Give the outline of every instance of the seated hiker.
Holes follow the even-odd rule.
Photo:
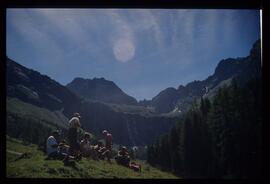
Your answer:
[[[58,146],[58,149],[60,153],[68,154],[69,153],[69,149],[70,147],[65,140],[64,140],[60,141],[60,142]]]
[[[51,135],[51,136],[48,137],[46,145],[47,150],[46,151],[49,158],[62,159],[64,159],[66,155],[67,154],[64,154],[60,152],[59,153],[58,146],[59,146],[58,142],[59,136],[60,136],[58,131],[53,131]]]
[[[116,162],[121,165],[127,166],[127,167],[129,166],[130,158],[129,154],[126,147],[124,146],[120,148],[116,157],[115,158]]]
[[[86,157],[90,156],[92,151],[92,147],[90,143],[90,137],[91,137],[89,133],[85,133],[83,138],[80,143],[80,151],[81,149],[82,156]]]
[[[102,143],[101,141],[98,141],[97,144],[92,147],[93,151],[93,156],[92,154],[93,159],[97,160],[98,159],[99,151],[100,147],[101,149]]]
[[[109,158],[109,150],[106,149],[106,148],[101,141],[98,141],[98,144],[93,147],[94,152],[92,153],[94,153],[93,157],[95,158],[93,159],[100,159],[104,160],[106,156],[108,160]]]
[[[74,157],[80,158],[80,145],[78,141],[78,129],[80,126],[80,122],[79,118],[81,117],[79,113],[74,113],[74,117],[71,118],[69,122],[68,136],[68,140],[70,147],[69,151],[71,155],[76,156]]]

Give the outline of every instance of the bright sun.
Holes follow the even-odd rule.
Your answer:
[[[125,62],[124,63],[130,60],[134,57],[135,52],[135,48],[133,42],[129,39],[127,39],[121,38],[114,43],[113,47],[113,51],[116,59],[121,62]]]

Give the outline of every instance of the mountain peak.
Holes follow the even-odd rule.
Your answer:
[[[186,88],[182,85],[179,85],[178,90],[177,88],[178,91],[183,89]]]
[[[92,81],[90,80],[97,81],[109,81],[107,80],[103,77],[99,78],[95,77],[93,79],[89,79],[81,77],[76,77],[72,80],[75,81]]]
[[[93,80],[104,81],[109,81],[104,78],[105,77],[98,78],[94,77],[96,78],[93,78]]]
[[[80,96],[82,96],[88,99],[93,100],[109,103],[122,104],[132,105],[136,105],[137,103],[136,99],[130,96],[129,96],[125,93],[112,81],[106,80],[106,79],[102,77],[101,78],[85,79],[80,77],[78,77],[68,84],[67,83],[67,88],[68,88],[73,92]]]

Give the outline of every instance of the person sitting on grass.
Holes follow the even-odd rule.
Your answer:
[[[69,153],[69,149],[70,147],[65,140],[64,140],[60,141],[60,142],[58,146],[58,149],[60,153],[68,154]]]
[[[89,157],[90,156],[92,151],[92,147],[90,143],[90,137],[91,137],[89,133],[86,132],[84,135],[84,136],[80,143],[80,148],[82,155],[82,156],[87,157]]]
[[[62,160],[65,166],[70,166],[75,167],[76,164],[75,163],[76,160],[74,156],[69,155],[69,149],[70,147],[65,140],[64,140],[60,141],[60,142],[58,146],[58,150],[60,154],[65,155],[64,159]]]
[[[100,141],[98,141],[97,144],[92,147],[93,151],[92,157],[94,160],[98,160],[99,154],[99,149],[101,148],[102,144],[102,142]]]
[[[115,158],[116,162],[121,165],[129,167],[130,159],[130,157],[126,147],[124,146],[120,147],[120,148],[116,157]]]
[[[60,159],[64,159],[67,154],[61,153],[58,148],[59,145],[58,142],[60,136],[58,131],[53,131],[51,135],[48,137],[46,145],[47,150],[46,150],[48,157],[49,158]]]
[[[99,159],[104,160],[107,156],[108,161],[110,157],[109,153],[110,151],[106,149],[106,147],[104,146],[102,141],[98,141],[97,146],[96,144],[93,148],[94,152],[93,158],[97,160]]]

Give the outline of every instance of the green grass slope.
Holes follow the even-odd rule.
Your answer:
[[[159,170],[150,166],[146,163],[139,161],[142,165],[142,172],[136,172],[128,168],[118,165],[114,161],[111,165],[106,161],[96,161],[91,159],[85,158],[78,162],[77,162],[75,167],[64,166],[63,162],[58,160],[45,160],[46,157],[43,152],[42,152],[37,149],[37,145],[31,144],[25,145],[22,141],[13,138],[7,137],[6,144],[7,142],[6,153],[6,176],[9,178],[165,178],[172,179],[179,178],[172,174],[165,172]],[[26,153],[24,152],[30,153],[30,156],[26,158],[16,159],[19,157],[17,153]]]
[[[51,124],[56,125],[63,128],[67,128],[68,124],[68,119],[60,112],[62,111],[55,111],[53,112],[48,110],[44,108],[41,108],[31,104],[27,103],[24,102],[16,98],[13,98],[7,97],[6,104],[7,102],[7,112],[11,114],[15,114],[22,117],[32,117],[30,118],[35,119],[38,121],[42,121],[51,122]]]

